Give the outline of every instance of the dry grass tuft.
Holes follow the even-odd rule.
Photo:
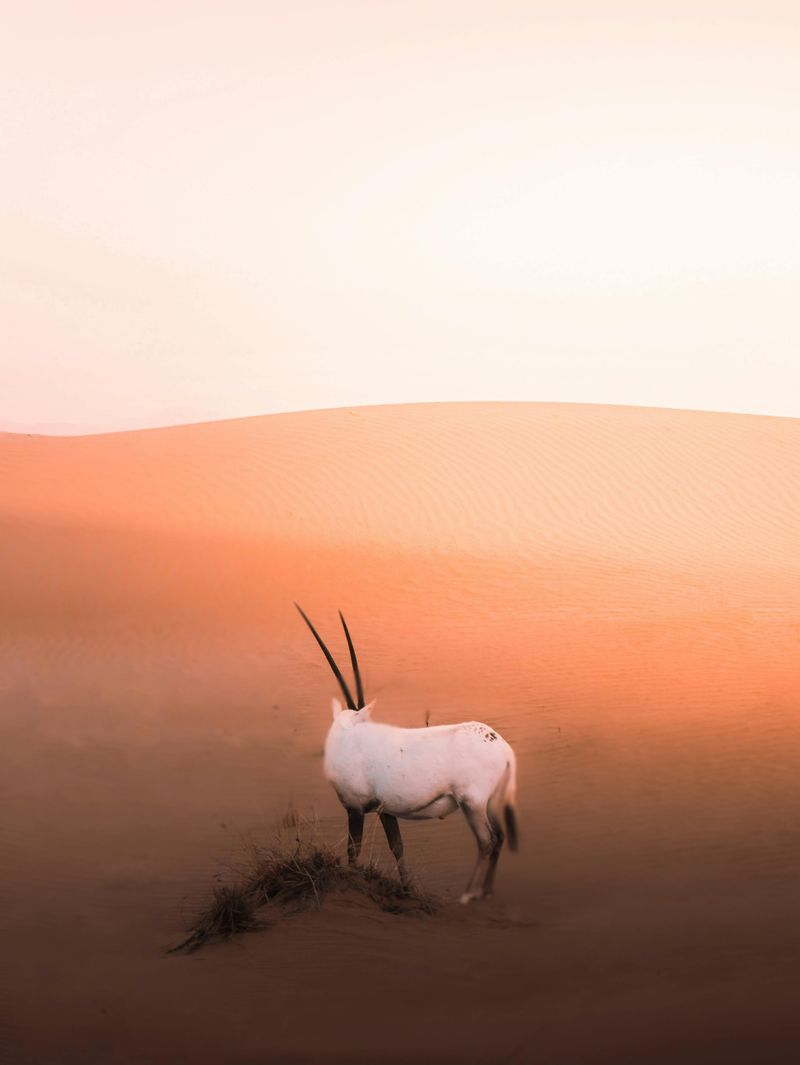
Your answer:
[[[212,899],[206,909],[199,914],[186,939],[167,952],[172,953],[182,951],[191,952],[197,949],[210,939],[219,937],[227,939],[236,934],[260,928],[262,923],[257,920],[253,903],[244,884],[237,883],[230,885],[215,885]]]
[[[397,879],[384,874],[371,863],[354,867],[345,864],[330,846],[315,840],[301,841],[298,833],[291,848],[279,844],[267,850],[252,843],[238,876],[232,883],[215,885],[209,905],[198,915],[186,938],[168,952],[193,952],[213,938],[225,938],[265,927],[267,923],[259,915],[264,908],[271,911],[270,916],[278,917],[308,909],[320,909],[324,895],[350,892],[367,898],[386,913],[430,916],[439,906],[433,897],[414,887],[404,888]]]

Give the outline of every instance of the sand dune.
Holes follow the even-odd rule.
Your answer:
[[[93,523],[114,527],[135,523],[137,528],[243,536],[288,536],[346,544],[389,545],[404,549],[502,551],[539,559],[552,553],[581,551],[660,564],[672,562],[783,564],[793,552],[800,509],[796,420],[635,408],[495,403],[411,405],[320,411],[166,429],[67,439],[5,435],[2,449],[3,513],[43,521]]]
[[[444,404],[323,411],[86,438],[0,436],[0,719],[9,875],[5,887],[13,977],[7,1059],[13,1063],[187,1061],[757,1062],[793,1060],[800,1046],[794,1003],[800,944],[795,910],[800,854],[800,554],[800,421],[698,412],[528,404]],[[160,953],[181,931],[180,899],[192,907],[244,832],[266,837],[288,802],[316,813],[332,840],[344,831],[338,805],[322,779],[319,755],[328,720],[332,678],[290,604],[298,598],[340,649],[335,609],[347,612],[382,718],[407,725],[481,717],[502,730],[519,754],[522,852],[501,860],[497,897],[482,907],[419,922],[335,906],[192,959]],[[406,831],[410,860],[429,886],[455,898],[473,859],[467,830],[455,819]]]

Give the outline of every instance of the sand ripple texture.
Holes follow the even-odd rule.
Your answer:
[[[523,553],[527,558],[577,550],[645,562],[779,564],[795,557],[800,509],[800,429],[796,420],[682,411],[550,404],[498,403],[409,405],[320,411],[166,429],[66,439],[9,436],[0,438],[0,505],[3,515],[156,529],[299,537],[352,544],[383,544],[406,549]]]

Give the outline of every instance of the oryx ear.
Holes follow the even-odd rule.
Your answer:
[[[363,720],[368,719],[371,715],[376,703],[377,699],[373,699],[371,702],[366,705],[358,712],[359,718]]]
[[[332,714],[333,720],[336,720],[339,715],[343,712],[343,706],[341,702],[337,697],[332,697]]]

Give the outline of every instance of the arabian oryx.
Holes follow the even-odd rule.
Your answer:
[[[365,705],[362,681],[355,649],[344,616],[339,612],[347,642],[355,679],[357,697],[355,701],[335,661],[305,612],[295,604],[322,650],[340,686],[347,708],[333,698],[333,720],[325,741],[324,770],[348,815],[348,860],[354,865],[360,852],[365,813],[378,812],[403,885],[408,886],[408,876],[403,857],[403,845],[397,819],[442,819],[460,807],[478,843],[478,861],[460,901],[466,903],[490,893],[504,836],[501,821],[502,813],[512,852],[517,846],[515,806],[516,762],[512,748],[494,729],[477,721],[429,727],[403,728],[371,721],[375,701]]]

